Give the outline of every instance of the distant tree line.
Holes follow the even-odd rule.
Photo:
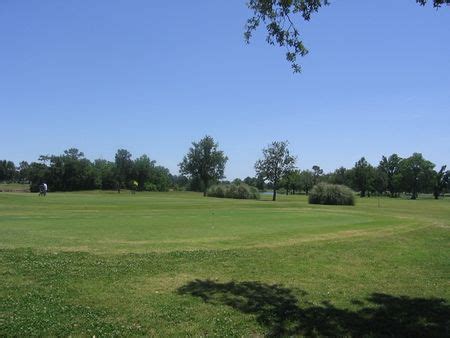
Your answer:
[[[363,157],[355,163],[353,167],[349,169],[341,167],[330,173],[324,174],[319,166],[313,166],[311,170],[293,170],[286,174],[279,185],[288,193],[304,192],[307,194],[317,183],[321,182],[345,185],[358,192],[361,197],[369,196],[374,194],[381,195],[387,195],[393,197],[397,197],[402,193],[409,193],[412,199],[416,199],[419,193],[432,193],[436,199],[441,195],[450,190],[450,171],[446,169],[445,165],[435,171],[435,165],[431,161],[427,160],[419,153],[415,153],[409,157],[402,158],[396,154],[386,157],[384,155],[377,166],[373,166]]]
[[[348,186],[359,193],[361,197],[369,196],[375,194],[397,197],[402,193],[409,193],[412,199],[416,199],[419,193],[432,193],[436,199],[444,193],[450,191],[450,171],[443,165],[439,170],[435,170],[435,164],[425,158],[418,152],[407,158],[402,158],[396,154],[387,157],[383,156],[378,165],[373,167],[363,156],[351,169],[340,167],[333,172],[325,174],[323,170],[318,165],[314,165],[311,170],[299,170],[296,166],[297,157],[290,155],[287,141],[275,141],[262,150],[264,156],[255,163],[255,177],[247,177],[242,180],[238,178],[231,182],[223,181],[225,166],[228,159],[218,148],[218,144],[209,135],[198,142],[193,142],[187,154],[179,165],[181,174],[188,178],[188,190],[203,191],[205,195],[209,186],[219,183],[232,183],[236,185],[242,183],[256,187],[260,190],[265,190],[269,189],[273,191],[273,200],[276,200],[277,190],[283,189],[286,194],[293,194],[303,192],[307,194],[316,185],[321,182]]]
[[[50,191],[68,191],[102,189],[107,190],[134,189],[134,182],[137,182],[137,189],[143,191],[166,191],[170,188],[176,188],[179,184],[183,185],[187,184],[187,179],[171,175],[168,169],[158,165],[145,154],[133,160],[131,152],[121,148],[116,153],[114,162],[102,159],[91,161],[85,157],[84,153],[75,148],[70,148],[60,155],[41,155],[37,161],[30,163],[22,161],[17,168],[12,161],[0,161],[0,181],[12,182],[29,183],[31,191],[37,191],[40,184],[47,182]]]
[[[415,153],[406,159],[392,153],[389,157],[383,156],[377,166],[373,166],[363,157],[349,169],[341,167],[330,173],[326,173],[316,164],[309,170],[301,170],[296,167],[297,158],[290,154],[287,141],[273,142],[262,150],[263,156],[255,164],[256,177],[248,177],[230,182],[224,180],[225,165],[228,159],[211,136],[206,136],[198,142],[193,142],[186,155],[179,164],[180,175],[172,175],[167,168],[158,165],[146,155],[133,159],[132,154],[124,149],[117,150],[114,161],[99,159],[92,161],[86,158],[82,152],[75,148],[67,149],[62,155],[41,155],[37,161],[30,163],[23,161],[17,167],[12,161],[4,160],[0,161],[0,182],[14,182],[29,183],[31,191],[37,191],[40,184],[46,181],[50,191],[67,191],[101,189],[106,190],[136,189],[140,191],[152,191],[183,190],[202,191],[205,195],[210,186],[220,183],[244,183],[262,190],[273,190],[273,200],[276,200],[276,192],[281,189],[285,194],[308,193],[314,186],[321,182],[348,186],[359,193],[361,197],[370,196],[374,194],[396,197],[403,193],[409,193],[412,199],[417,199],[419,192],[433,194],[436,199],[450,190],[450,172],[445,165],[437,169],[434,164],[419,153]]]

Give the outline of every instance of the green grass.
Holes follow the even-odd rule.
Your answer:
[[[30,185],[29,184],[15,183],[0,183],[0,192],[3,191],[29,191],[30,187]]]
[[[205,198],[195,193],[145,193],[139,194],[92,192],[88,193],[50,193],[45,199],[36,194],[0,193],[0,336],[59,335],[92,336],[155,335],[164,336],[197,335],[241,336],[256,335],[323,335],[378,336],[382,335],[443,336],[450,334],[450,200],[357,199],[355,207],[308,205],[305,196],[279,196],[279,201],[272,203],[267,195],[260,201]]]

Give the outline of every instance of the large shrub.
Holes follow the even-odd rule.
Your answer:
[[[323,183],[319,183],[313,187],[309,195],[309,203],[312,204],[340,205],[354,205],[354,191],[347,187],[348,186],[340,185]]]
[[[144,190],[147,191],[158,191],[158,187],[153,183],[149,182],[146,182],[144,185]]]
[[[215,185],[210,187],[207,192],[207,196],[212,197],[224,198],[245,199],[260,199],[259,191],[254,187],[241,183],[239,184],[223,184]]]

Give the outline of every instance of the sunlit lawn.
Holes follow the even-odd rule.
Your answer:
[[[29,184],[13,183],[0,183],[0,191],[29,191],[29,187],[30,188]]]
[[[449,333],[450,304],[450,200],[358,199],[355,207],[308,205],[305,196],[282,196],[274,203],[268,200],[253,201],[204,198],[198,193],[89,193],[50,193],[46,198],[26,193],[0,193],[0,336],[57,335],[158,335],[162,336],[197,335],[243,336],[254,335],[413,335],[443,336]]]

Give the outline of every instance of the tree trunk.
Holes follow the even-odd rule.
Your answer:
[[[433,194],[435,199],[437,200],[439,198],[440,192],[436,189],[435,189]]]
[[[273,196],[272,201],[276,201],[276,189],[274,188],[273,192]]]
[[[209,180],[207,181],[205,180],[203,181],[204,185],[203,196],[206,197],[207,195],[208,186]]]
[[[418,183],[418,178],[416,177],[414,178],[414,182],[413,186],[411,199],[415,200],[417,198],[418,194],[418,186],[417,181]]]

